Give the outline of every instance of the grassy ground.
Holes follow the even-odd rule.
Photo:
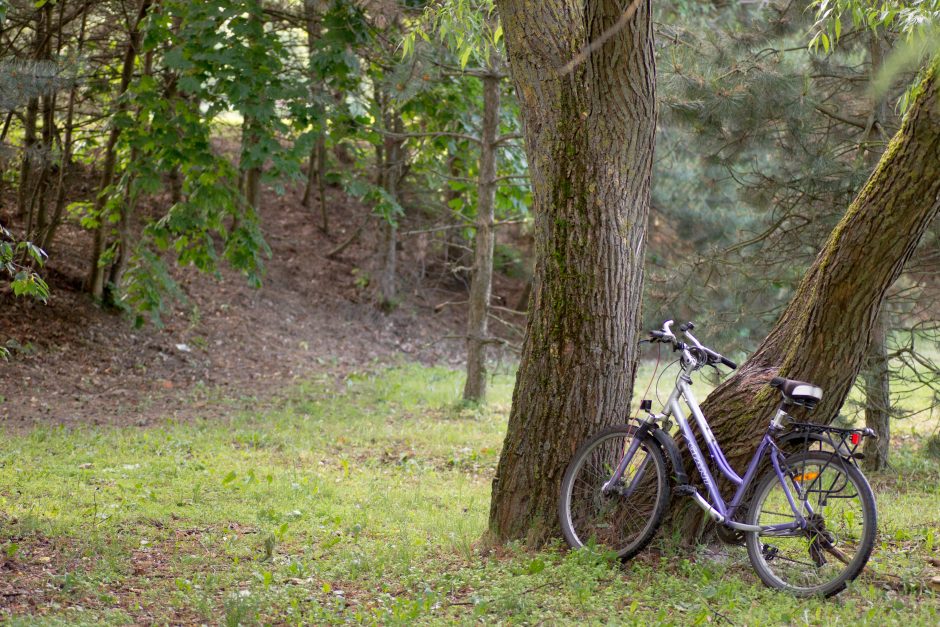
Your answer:
[[[880,539],[869,570],[850,590],[833,600],[798,600],[764,589],[750,570],[743,548],[667,548],[663,542],[624,567],[590,551],[564,552],[559,545],[536,553],[515,545],[493,552],[481,552],[476,544],[485,529],[490,485],[508,413],[511,379],[499,376],[491,389],[492,403],[479,411],[459,408],[460,373],[405,365],[378,375],[351,378],[338,389],[333,381],[313,381],[291,392],[292,400],[273,413],[238,413],[225,422],[172,423],[146,428],[38,429],[25,434],[5,434],[0,452],[0,620],[14,624],[147,623],[358,623],[405,624],[446,622],[676,624],[938,624],[940,600],[923,585],[934,573],[926,558],[940,556],[940,468],[915,451],[901,452],[897,471],[873,478],[879,499]]]

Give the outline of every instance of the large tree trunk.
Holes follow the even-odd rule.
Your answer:
[[[475,238],[475,258],[469,298],[467,340],[467,374],[463,395],[463,400],[478,402],[484,400],[486,389],[486,348],[488,341],[488,318],[492,286],[493,258],[495,238],[494,227],[494,211],[496,184],[496,144],[499,115],[499,75],[493,74],[482,77],[484,99],[478,186],[477,219]]]
[[[732,464],[741,469],[753,453],[779,399],[779,393],[766,384],[775,375],[812,382],[824,388],[824,396],[811,420],[827,424],[836,416],[862,366],[885,294],[902,270],[924,232],[940,208],[940,96],[936,74],[932,71],[917,89],[918,94],[897,135],[892,140],[877,167],[802,280],[795,295],[766,339],[737,372],[709,395],[702,407]]]
[[[524,538],[537,545],[557,531],[556,502],[561,476],[577,446],[601,427],[626,420],[636,365],[636,350],[656,113],[654,93],[655,75],[650,0],[633,2],[624,14],[624,3],[611,0],[552,0],[539,3],[503,0],[496,2],[504,29],[510,64],[522,110],[532,184],[536,259],[533,308],[530,313],[505,441],[493,485],[489,527],[493,540]],[[591,42],[598,48],[570,69],[561,69]]]

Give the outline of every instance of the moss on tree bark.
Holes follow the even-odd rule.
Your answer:
[[[766,384],[777,375],[811,382],[824,388],[824,397],[811,416],[800,416],[814,422],[830,423],[837,415],[863,365],[875,324],[888,288],[896,280],[940,206],[940,95],[936,68],[921,83],[901,128],[889,145],[878,166],[830,236],[769,335],[738,371],[710,394],[701,407],[733,466],[742,469],[753,453],[779,399],[779,393]],[[699,517],[697,511],[674,522],[681,525],[687,539],[694,535]]]
[[[635,2],[626,21],[623,3],[612,1],[551,0],[539,3],[504,0],[496,2],[503,25],[512,75],[522,109],[532,185],[536,259],[533,299],[506,437],[493,486],[489,529],[495,540],[524,538],[536,545],[557,532],[556,498],[562,474],[577,445],[601,427],[626,420],[636,362],[636,346],[656,112],[654,93],[655,76],[650,1]],[[571,69],[564,67],[591,43],[604,42]]]

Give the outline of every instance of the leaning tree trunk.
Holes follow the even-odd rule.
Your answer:
[[[556,500],[563,471],[578,445],[597,429],[626,419],[636,367],[636,336],[638,327],[656,114],[654,93],[655,73],[650,0],[636,0],[624,14],[623,3],[612,0],[549,0],[539,3],[497,0],[512,73],[522,110],[533,192],[536,261],[533,299],[506,435],[493,486],[489,525],[493,540],[524,538],[536,545],[557,532]]]
[[[766,339],[736,373],[711,393],[701,407],[733,465],[741,469],[753,453],[779,399],[779,393],[766,384],[775,375],[816,383],[825,390],[812,421],[828,423],[836,416],[864,362],[874,326],[889,286],[896,280],[940,206],[940,94],[935,70],[917,87],[917,95],[897,135],[892,140],[877,167],[830,237],[802,280],[794,296]],[[685,525],[688,533],[698,525]]]
[[[488,341],[488,326],[489,308],[492,288],[493,258],[495,238],[494,227],[494,212],[496,181],[496,146],[499,111],[499,75],[491,74],[482,78],[484,99],[478,186],[477,219],[475,239],[475,257],[469,298],[467,340],[467,374],[463,395],[464,400],[478,402],[484,400],[486,391],[486,348]]]

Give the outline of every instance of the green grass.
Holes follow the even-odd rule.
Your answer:
[[[902,451],[903,470],[876,477],[882,532],[870,570],[853,588],[834,600],[797,600],[761,587],[739,547],[677,548],[657,541],[656,548],[624,566],[592,551],[565,552],[557,545],[536,553],[515,545],[489,552],[479,548],[488,513],[490,484],[505,428],[512,382],[508,376],[497,377],[491,387],[492,402],[481,409],[458,405],[462,374],[443,369],[404,366],[375,375],[356,376],[338,385],[332,380],[311,381],[290,391],[288,402],[274,412],[237,414],[225,421],[170,422],[158,427],[40,428],[24,434],[5,434],[0,451],[0,604],[0,619],[16,624],[85,624],[141,622],[415,624],[449,622],[675,624],[938,624],[939,599],[922,586],[931,574],[925,557],[940,555],[940,474],[936,464]]]

